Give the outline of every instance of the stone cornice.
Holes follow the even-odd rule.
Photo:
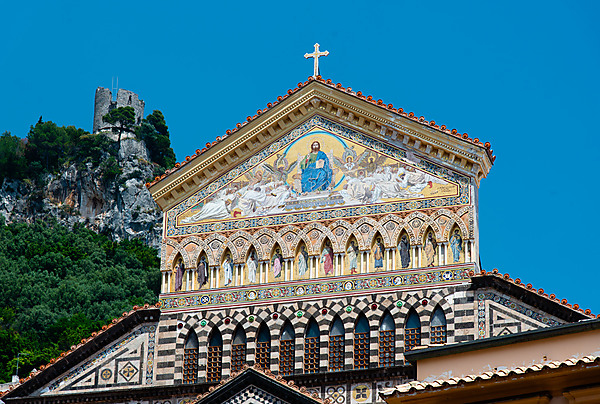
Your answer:
[[[200,187],[206,186],[214,179],[223,174],[305,121],[316,115],[321,115],[328,119],[358,130],[375,138],[415,152],[473,177],[477,184],[489,171],[493,162],[486,147],[478,143],[448,134],[440,130],[411,119],[360,98],[354,94],[344,92],[326,85],[318,81],[312,81],[295,92],[278,104],[243,125],[238,124],[239,130],[221,140],[197,157],[192,159],[162,180],[154,183],[150,187],[151,194],[162,210],[166,211],[185,198],[189,197]]]

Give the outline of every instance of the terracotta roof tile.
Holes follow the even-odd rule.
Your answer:
[[[160,176],[155,177],[154,181],[145,184],[148,188],[161,181],[186,164],[202,154],[215,145],[237,131],[248,123],[275,106],[286,98],[311,82],[316,80],[330,87],[346,93],[360,99],[365,100],[384,109],[394,112],[404,117],[431,127],[439,131],[473,143],[486,149],[489,157],[493,163],[497,157],[493,155],[493,151],[489,142],[482,143],[479,138],[471,139],[467,133],[460,134],[456,129],[449,129],[444,125],[439,125],[433,120],[427,121],[424,116],[417,117],[413,112],[406,113],[402,108],[396,108],[390,103],[386,105],[382,99],[375,101],[371,95],[366,96],[360,91],[354,92],[351,87],[344,88],[341,83],[334,84],[331,79],[324,79],[320,76],[314,77],[310,76],[307,81],[298,83],[297,87],[293,89],[289,89],[286,94],[277,97],[277,101],[267,103],[267,108],[260,110],[253,116],[248,116],[245,122],[237,123],[235,128],[226,130],[225,135],[217,137],[215,141],[211,142],[207,142],[203,149],[197,149],[195,154],[191,156],[186,156],[186,159],[180,163],[176,163],[174,168],[167,170]]]
[[[488,380],[496,378],[506,378],[515,375],[519,375],[531,372],[539,372],[548,369],[556,369],[562,367],[571,367],[583,364],[590,364],[594,363],[600,366],[600,356],[589,355],[579,358],[574,357],[561,361],[554,361],[542,364],[536,364],[529,366],[523,366],[510,369],[503,369],[493,372],[486,372],[476,375],[467,375],[463,377],[436,380],[431,382],[424,382],[414,381],[385,390],[381,394],[382,397],[392,396],[397,393],[408,394],[429,389],[434,389],[457,385],[471,383],[482,380]]]

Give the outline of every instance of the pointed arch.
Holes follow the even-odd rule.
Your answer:
[[[269,328],[265,322],[260,324],[258,329],[257,336],[255,362],[261,369],[265,370],[269,369],[270,365],[271,343],[271,336]]]
[[[295,351],[294,347],[295,345],[295,331],[290,321],[286,320],[283,325],[279,340],[279,374],[284,376],[287,375],[291,375],[294,373]]]
[[[383,237],[378,229],[376,230],[373,235],[371,242],[370,248],[372,259],[371,261],[373,266],[372,269],[375,271],[382,271],[387,269],[388,259],[387,249],[383,242]],[[369,268],[369,272],[372,270]]]
[[[362,226],[366,224],[370,226],[370,230],[366,233],[360,232],[364,236],[362,236],[365,242],[365,245],[370,246],[372,242],[375,232],[379,232],[383,238],[383,242],[384,246],[389,248],[391,245],[391,239],[388,233],[379,222],[369,217],[363,217],[353,224],[359,231]]]
[[[364,314],[365,313],[360,313],[355,323],[354,328],[353,355],[354,357],[354,369],[366,369],[369,367],[370,357],[370,329],[369,322]]]
[[[263,260],[269,259],[268,255],[271,251],[275,243],[278,243],[281,249],[283,257],[289,257],[289,249],[287,243],[286,244],[281,235],[269,228],[261,228],[254,234],[254,238],[261,244],[264,252]]]
[[[430,326],[430,344],[445,344],[447,341],[447,323],[445,315],[443,309],[438,305],[434,310],[431,317]]]
[[[217,326],[214,326],[209,335],[208,342],[208,352],[206,376],[206,382],[217,382],[221,380],[222,374],[222,365],[223,343],[222,335]]]
[[[192,329],[190,329],[187,336],[184,344],[183,373],[183,384],[194,384],[198,382],[198,369],[199,347],[199,341],[196,332]]]
[[[421,345],[421,323],[419,317],[414,308],[411,308],[408,313],[405,325],[404,336],[405,348],[405,352],[409,351],[420,345]]]
[[[329,331],[329,344],[328,348],[329,362],[329,371],[340,371],[344,369],[344,361],[345,357],[344,353],[345,349],[345,331],[343,323],[337,314],[333,319]]]
[[[410,242],[411,237],[407,231],[403,227],[398,235],[397,246],[395,251],[398,255],[398,262],[396,266],[402,269],[413,268],[415,267],[414,258],[412,253],[413,251],[413,246]]]
[[[180,254],[184,264],[185,268],[190,268],[190,261],[189,256],[186,250],[178,243],[170,239],[167,239],[166,244],[169,246],[173,247],[173,251],[170,254],[166,261],[167,268],[164,269],[168,270],[174,266],[175,258],[178,254]]]
[[[394,319],[389,310],[386,310],[382,316],[379,325],[379,337],[378,339],[379,367],[389,367],[394,365],[395,361],[395,340],[396,328]]]
[[[310,318],[305,330],[304,341],[304,373],[315,373],[319,371],[320,351],[320,334],[319,327],[314,318]]]
[[[190,244],[195,244],[196,248],[190,253],[189,252],[190,264],[193,265],[198,262],[198,258],[201,252],[206,250],[208,248],[205,242],[200,238],[196,236],[189,236],[182,240],[180,244],[181,248],[187,251],[187,246]]]
[[[336,258],[333,249],[333,242],[326,236],[321,238],[320,244],[319,255],[319,276],[332,276],[336,274]]]
[[[295,239],[291,242],[290,248],[292,251],[296,251],[300,242],[304,242],[305,246],[306,244],[307,252],[311,255],[315,255],[313,252],[312,244],[308,236],[305,232],[301,231],[299,231],[296,235]]]
[[[233,334],[231,349],[231,372],[237,372],[241,371],[246,362],[246,348],[247,342],[246,333],[244,329],[240,323],[236,328]]]
[[[359,250],[364,251],[368,248],[366,243],[364,239],[360,233],[357,226],[347,224],[347,223],[343,222],[348,226],[341,240],[340,239],[340,244],[344,245],[348,245],[348,241],[353,235],[356,240],[358,244]]]

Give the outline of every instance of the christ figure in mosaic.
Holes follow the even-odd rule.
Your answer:
[[[329,242],[327,242],[325,247],[324,248],[321,256],[321,260],[320,260],[323,265],[323,270],[325,275],[333,275],[334,273],[334,269],[333,260],[334,256],[332,248]]]
[[[348,257],[349,263],[350,273],[353,274],[357,273],[357,264],[358,252],[358,248],[355,244],[354,241],[351,241],[349,246],[346,252]]]
[[[401,265],[402,268],[407,268],[410,264],[410,244],[408,238],[404,233],[401,238],[401,240],[398,246],[398,250],[400,255]]]
[[[324,191],[330,186],[333,176],[333,172],[330,165],[329,159],[325,153],[320,150],[320,144],[318,141],[314,141],[311,145],[311,152],[306,155],[301,161],[300,168],[302,171],[301,176],[302,192],[307,193],[315,191]]]
[[[222,267],[224,271],[224,285],[227,286],[232,282],[233,278],[233,265],[229,253],[226,257],[225,261],[223,262]]]
[[[452,250],[453,258],[453,260],[455,263],[460,261],[460,253],[461,255],[463,241],[458,229],[455,229],[454,233],[450,240],[450,246]]]
[[[303,277],[308,271],[308,263],[309,257],[304,245],[303,246],[302,244],[300,253],[298,255],[298,263],[297,261],[298,269],[298,275],[299,277]]]
[[[248,273],[248,279],[250,283],[256,283],[257,265],[257,260],[256,255],[254,251],[252,251],[249,255],[247,260],[246,262]]]
[[[381,238],[378,238],[374,246],[373,247],[372,252],[374,260],[374,266],[375,270],[382,270],[383,268],[384,249],[381,240]]]
[[[181,290],[182,286],[185,269],[184,267],[183,260],[181,259],[180,258],[175,268],[175,291],[177,291]]]
[[[271,261],[274,278],[278,278],[281,277],[282,267],[282,257],[281,253],[279,249],[277,249]]]
[[[426,266],[433,266],[435,258],[437,245],[436,241],[434,237],[433,232],[429,232],[425,244],[425,248]]]
[[[208,282],[208,266],[206,261],[206,257],[203,255],[200,259],[197,265],[197,279],[199,287],[200,288]]]

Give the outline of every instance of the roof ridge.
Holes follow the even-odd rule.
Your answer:
[[[558,299],[554,293],[548,295],[543,288],[535,289],[531,283],[524,284],[519,277],[513,280],[508,273],[503,274],[499,272],[497,268],[495,268],[491,271],[487,271],[482,268],[478,274],[473,271],[470,271],[471,277],[484,276],[492,276],[501,278],[511,283],[524,289],[528,290],[571,309],[582,313],[590,318],[600,318],[600,314],[594,315],[589,308],[584,310],[577,304],[572,304],[568,303],[567,299]]]
[[[314,81],[324,84],[332,88],[366,101],[381,108],[398,114],[406,118],[431,127],[441,132],[473,143],[478,146],[485,148],[490,159],[493,163],[496,157],[493,153],[490,142],[481,143],[479,138],[470,138],[466,132],[461,134],[455,129],[449,129],[444,125],[439,125],[433,120],[429,121],[423,116],[418,117],[412,112],[406,113],[403,108],[396,108],[390,103],[386,105],[382,99],[375,100],[371,95],[366,96],[360,91],[354,92],[351,87],[345,87],[340,83],[334,84],[331,79],[323,79],[321,75],[316,76],[316,78],[310,75],[306,81],[298,83],[296,88],[288,89],[286,94],[277,97],[277,101],[267,103],[267,107],[262,109],[258,109],[254,116],[247,116],[246,122],[238,122],[234,128],[225,130],[225,135],[219,136],[212,142],[207,142],[204,148],[196,150],[195,154],[186,157],[184,161],[176,163],[174,167],[165,171],[162,175],[156,176],[153,181],[146,183],[146,187],[148,188],[164,179],[217,144],[281,102],[305,86]]]

